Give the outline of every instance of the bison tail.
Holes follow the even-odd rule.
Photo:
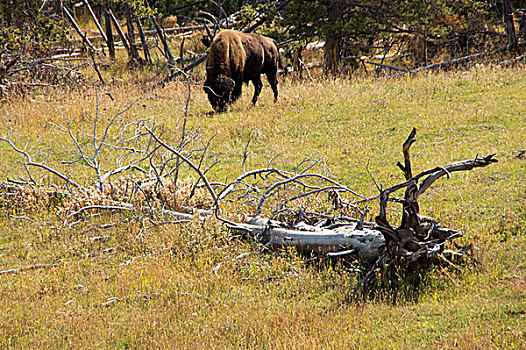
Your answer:
[[[277,57],[276,58],[277,62],[275,62],[276,66],[277,68],[278,66],[278,71],[284,72],[283,71],[285,70],[285,66],[284,65],[281,57],[281,53],[282,49],[278,49],[277,53]]]

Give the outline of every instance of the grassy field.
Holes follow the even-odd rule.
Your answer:
[[[274,105],[267,81],[257,106],[249,107],[253,87],[246,88],[242,97],[227,113],[213,114],[200,84],[172,83],[147,93],[127,82],[73,92],[49,91],[2,103],[1,135],[13,134],[12,139],[22,146],[30,138],[39,152],[35,157],[91,186],[95,177],[81,164],[64,165],[59,161],[71,159],[73,144],[60,127],[69,124],[78,136],[91,131],[97,108],[103,119],[116,114],[135,101],[124,115],[127,120],[145,118],[164,128],[164,141],[178,143],[189,90],[187,126],[205,142],[214,136],[205,162],[222,161],[206,174],[214,181],[228,181],[242,173],[243,154],[252,129],[257,129],[258,141],[248,147],[247,169],[260,168],[279,155],[280,166],[289,167],[307,158],[323,158],[325,174],[368,196],[378,194],[365,166],[383,188],[403,181],[403,175],[394,163],[402,159],[401,146],[413,126],[417,128],[417,141],[412,148],[414,172],[494,152],[499,163],[439,180],[420,200],[421,213],[434,217],[445,226],[464,231],[461,243],[475,243],[475,252],[460,271],[436,267],[413,294],[401,293],[396,302],[382,296],[366,301],[356,301],[352,297],[359,276],[343,266],[309,266],[293,251],[260,254],[253,244],[232,238],[232,233],[215,220],[163,226],[145,231],[143,238],[136,237],[141,225],[133,220],[105,229],[64,228],[56,218],[56,207],[37,197],[15,205],[4,195],[0,213],[0,271],[53,262],[59,266],[0,275],[0,348],[296,348],[301,349],[326,348],[526,348],[526,159],[519,151],[526,149],[526,69],[507,69],[479,66],[467,71],[394,78],[369,78],[305,81],[284,80],[280,84],[280,100]],[[0,142],[0,175],[3,180],[27,175],[17,154],[4,142]],[[96,219],[100,224],[118,221],[117,215]],[[107,152],[100,160],[111,164],[116,156]],[[48,174],[43,183],[63,184]],[[34,170],[36,179],[47,174]],[[371,218],[378,210],[372,203]]]

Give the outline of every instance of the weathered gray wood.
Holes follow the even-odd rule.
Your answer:
[[[354,254],[364,259],[394,258],[401,257],[414,263],[421,258],[429,259],[442,251],[447,242],[462,236],[462,232],[441,227],[437,221],[419,214],[418,197],[428,189],[436,180],[445,175],[449,176],[453,172],[470,170],[474,168],[486,166],[498,161],[491,155],[453,163],[421,172],[414,176],[411,168],[410,147],[415,141],[416,129],[413,129],[403,145],[404,165],[398,163],[407,181],[380,191],[380,210],[376,218],[376,224],[365,222],[347,222],[324,227],[313,226],[303,223],[292,225],[258,217],[251,218],[244,223],[232,223],[227,226],[235,230],[247,232],[259,242],[269,247],[294,247],[303,252],[317,254],[340,253],[347,256]],[[390,194],[406,188],[404,199],[395,201],[403,205],[402,221],[399,227],[394,227],[389,223],[387,215],[387,206]]]
[[[379,258],[385,245],[385,240],[383,234],[379,231],[372,228],[357,229],[357,223],[353,223],[333,229],[326,229],[304,224],[299,225],[292,228],[286,228],[278,226],[279,222],[257,217],[249,220],[249,223],[241,223],[234,225],[227,225],[230,229],[249,232],[258,239],[260,243],[267,244],[273,248],[280,247],[294,247],[303,252],[308,253],[324,254],[352,250],[356,250],[356,255],[366,259]]]
[[[109,46],[108,40],[99,22],[90,5],[88,0],[84,0],[84,3],[88,9],[91,16],[103,38],[107,45],[108,44]]]
[[[95,51],[95,49],[92,44],[89,40],[84,34],[79,27],[73,17],[67,9],[66,7],[63,7],[64,12],[73,26],[75,30],[79,35],[87,46],[87,47],[93,51]]]

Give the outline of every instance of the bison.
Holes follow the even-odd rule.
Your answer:
[[[206,65],[207,77],[204,85],[204,89],[214,110],[218,112],[224,111],[229,104],[236,101],[242,93],[242,83],[253,82],[255,89],[251,104],[255,105],[262,88],[261,74],[265,73],[274,93],[275,102],[278,96],[277,82],[277,75],[280,59],[278,50],[273,40],[264,36],[231,30],[224,30],[217,35],[211,43]]]

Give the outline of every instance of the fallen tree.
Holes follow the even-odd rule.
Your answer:
[[[446,249],[446,243],[462,236],[462,232],[442,226],[434,219],[419,214],[418,198],[437,180],[445,175],[449,178],[452,172],[465,171],[487,166],[497,161],[493,154],[483,157],[477,157],[424,171],[416,175],[412,174],[410,147],[415,142],[416,130],[414,128],[403,145],[404,165],[397,163],[398,167],[403,171],[406,181],[384,190],[376,197],[379,201],[379,211],[374,223],[364,222],[364,212],[360,220],[349,218],[327,218],[322,215],[310,217],[309,221],[318,221],[317,225],[310,225],[303,221],[289,223],[257,217],[249,219],[244,223],[229,225],[232,230],[246,233],[268,248],[287,247],[294,247],[304,253],[333,257],[357,258],[374,262],[373,267],[364,278],[364,285],[373,277],[374,271],[380,264],[401,266],[427,266],[434,261],[453,265],[452,258],[462,256],[470,245],[453,250]],[[395,228],[389,221],[387,215],[388,203],[402,204],[401,223]],[[405,189],[404,198],[392,198],[393,193]],[[268,196],[267,192],[261,198]]]
[[[234,225],[228,225],[231,229],[250,233],[260,243],[272,248],[294,247],[304,253],[337,256],[359,256],[366,259],[377,258],[385,247],[385,238],[373,223],[367,223],[360,227],[360,223],[342,223],[325,226],[317,226],[309,225],[303,222],[293,225],[273,220],[256,217],[251,219],[246,223],[241,223]]]

